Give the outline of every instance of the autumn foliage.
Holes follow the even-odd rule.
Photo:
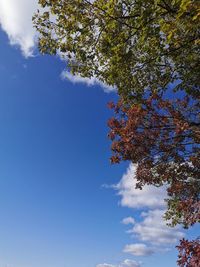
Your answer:
[[[200,187],[200,148],[199,144],[200,138],[200,129],[199,102],[186,96],[175,100],[165,99],[162,95],[152,94],[142,99],[141,103],[126,103],[121,100],[116,104],[110,102],[109,107],[113,109],[115,113],[115,117],[111,118],[108,123],[110,128],[109,137],[112,141],[112,147],[113,155],[111,158],[111,163],[118,163],[123,160],[127,160],[137,164],[137,170],[136,177],[138,182],[136,187],[141,188],[146,184],[151,184],[156,186],[167,185],[169,198],[168,199],[168,210],[165,215],[166,219],[170,219],[173,226],[181,222],[186,228],[200,220],[200,201],[199,197]]]
[[[124,102],[121,98],[117,104],[109,103],[109,107],[114,110],[115,116],[109,120],[108,124],[110,128],[109,137],[112,141],[112,148],[113,155],[111,158],[111,163],[118,163],[121,161],[127,160],[137,164],[137,170],[136,175],[137,183],[137,187],[141,189],[145,184],[149,184],[157,186],[167,185],[168,199],[167,198],[168,209],[165,215],[166,220],[170,220],[172,226],[178,224],[182,224],[186,228],[200,221],[200,127],[200,107],[198,99],[193,99],[187,96],[181,98],[169,99],[164,98],[162,94],[154,93],[142,99],[139,103],[135,101]],[[200,266],[200,245],[199,240],[191,241],[182,239],[178,247],[179,253],[177,264],[182,267],[196,267]]]
[[[170,221],[172,226],[180,223],[186,228],[200,221],[200,85],[199,81],[200,63],[200,45],[199,32],[200,16],[199,1],[193,0],[139,0],[135,1],[125,0],[63,0],[38,0],[41,7],[33,17],[34,26],[39,34],[38,47],[41,53],[62,55],[70,71],[83,77],[94,78],[117,88],[120,99],[117,104],[112,103],[108,105],[114,110],[115,116],[109,120],[110,133],[109,137],[112,141],[112,152],[111,163],[117,163],[124,161],[130,161],[137,165],[137,187],[141,188],[146,184],[158,186],[166,185],[168,193],[166,219]],[[195,252],[199,245],[199,241],[190,241],[182,240],[179,247],[180,254],[178,264],[182,267],[195,267],[200,266],[195,257],[200,254]],[[170,83],[174,85],[174,90],[169,98],[165,97]],[[181,93],[178,98],[175,91]]]
[[[200,241],[199,239],[191,241],[189,241],[184,239],[180,241],[180,245],[178,246],[177,247],[179,251],[178,261],[177,262],[180,267],[199,267],[200,265]]]

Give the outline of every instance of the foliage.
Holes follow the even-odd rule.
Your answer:
[[[200,66],[200,29],[200,8],[199,1],[193,0],[74,0],[39,0],[42,9],[33,16],[34,25],[39,33],[39,48],[42,53],[57,54],[62,55],[65,59],[68,67],[73,74],[78,74],[84,77],[95,77],[105,83],[116,87],[120,96],[120,100],[117,104],[109,103],[115,112],[115,117],[108,122],[111,129],[109,136],[112,141],[112,163],[128,160],[137,164],[137,185],[140,189],[145,184],[152,184],[156,186],[167,184],[168,188],[168,210],[165,215],[167,220],[171,219],[171,225],[182,224],[187,228],[200,220],[200,128],[199,80]],[[198,266],[196,255],[199,255],[199,241],[192,241],[182,240],[179,249],[180,253],[178,263],[181,267]],[[187,95],[178,99],[174,92],[174,99],[167,99],[164,95],[171,82],[174,86],[173,92],[181,90]]]
[[[124,98],[142,94],[146,88],[156,91],[165,89],[169,83],[178,80],[180,80],[175,89],[183,89],[193,95],[197,95],[199,91],[199,74],[200,68],[199,55],[200,41],[199,37],[200,7],[198,1],[194,0],[98,0],[92,1],[88,0],[38,0],[43,9],[33,17],[34,24],[40,35],[39,44],[39,48],[42,53],[51,53],[49,54],[63,53],[72,72],[77,73],[85,77],[96,77],[106,83],[115,86]]]
[[[200,241],[199,239],[191,241],[189,241],[184,239],[180,241],[180,245],[178,246],[177,247],[179,251],[179,258],[177,262],[180,267],[196,267],[200,266]]]
[[[114,109],[116,117],[109,120],[110,131],[109,136],[112,141],[112,147],[113,155],[110,162],[117,163],[123,160],[127,160],[137,164],[137,170],[136,177],[138,181],[137,187],[141,188],[146,184],[152,184],[156,186],[160,186],[164,184],[168,184],[168,210],[165,216],[172,221],[172,225],[176,225],[177,223],[181,223],[186,227],[200,221],[200,201],[199,197],[200,189],[200,128],[199,130],[200,121],[199,102],[186,96],[181,99],[171,100],[165,98],[161,95],[153,94],[142,99],[141,103],[126,103],[119,101],[116,105],[110,102],[110,107]]]

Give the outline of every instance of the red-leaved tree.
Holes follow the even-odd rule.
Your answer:
[[[178,258],[179,258],[177,262],[180,267],[199,267],[200,265],[200,239],[195,239],[197,240],[190,241],[183,239],[182,239],[179,246],[177,246],[179,253]]]
[[[112,148],[113,155],[111,158],[111,163],[118,163],[121,161],[127,160],[137,165],[136,177],[137,181],[137,187],[141,189],[146,184],[158,186],[167,185],[168,199],[167,198],[168,209],[165,215],[166,220],[170,220],[172,225],[181,224],[186,228],[200,221],[200,122],[200,105],[198,99],[193,99],[187,96],[181,98],[171,99],[167,99],[158,94],[152,94],[143,98],[139,103],[133,101],[125,102],[121,98],[117,104],[109,103],[109,107],[114,110],[115,116],[109,120],[108,124],[110,128],[109,137],[112,141]],[[180,248],[179,246],[180,251],[184,249],[184,244],[198,244],[187,241],[182,241]],[[180,257],[178,263],[181,267],[182,262],[186,262]],[[198,266],[193,264],[193,260],[191,260],[188,266]]]

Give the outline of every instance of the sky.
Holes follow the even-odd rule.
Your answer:
[[[198,235],[199,229],[195,226],[187,232],[180,227],[170,228],[165,225],[162,216],[166,208],[164,200],[166,195],[165,188],[144,187],[143,191],[134,189],[135,181],[134,176],[135,166],[128,163],[117,165],[111,165],[109,161],[111,144],[107,137],[108,130],[107,121],[112,115],[111,111],[107,109],[107,102],[117,99],[115,89],[107,86],[94,79],[90,80],[71,75],[65,71],[65,63],[57,57],[40,56],[36,49],[37,35],[32,27],[31,16],[37,8],[37,0],[0,0],[0,110],[0,214],[1,218],[0,229],[0,267],[144,267],[176,267],[177,252],[175,248],[180,238],[185,237],[191,239]]]

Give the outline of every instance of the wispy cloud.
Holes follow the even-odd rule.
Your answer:
[[[32,24],[32,17],[33,13],[37,10],[38,5],[37,4],[37,0],[5,0],[0,0],[0,23],[2,28],[7,34],[9,38],[11,45],[18,45],[21,49],[22,52],[25,57],[33,56],[33,50],[35,42],[35,31]]]
[[[141,263],[134,260],[126,259],[124,261],[116,265],[109,264],[105,263],[101,264],[99,264],[95,267],[141,267]]]
[[[149,247],[145,244],[135,243],[137,244],[130,244],[126,245],[123,251],[127,253],[129,253],[135,256],[147,256],[151,255],[155,253],[155,250],[153,248]]]
[[[94,77],[88,78],[82,77],[79,75],[73,75],[68,71],[64,71],[61,73],[61,77],[63,80],[67,80],[75,84],[80,83],[86,84],[88,86],[93,86],[97,85],[102,87],[105,92],[113,92],[117,90],[115,88],[104,83],[98,79]]]
[[[137,237],[138,240],[148,242],[154,245],[160,246],[164,246],[175,243],[185,235],[183,234],[178,226],[173,228],[169,227],[166,225],[166,221],[164,221],[163,217],[165,210],[161,210],[157,209],[155,210],[150,210],[146,212],[144,212],[140,215],[143,217],[143,221],[135,223],[133,227],[129,232],[130,233]]]
[[[122,223],[126,225],[130,224],[134,224],[135,222],[134,218],[132,217],[127,217],[123,219],[122,222]]]
[[[137,262],[133,260],[131,260],[127,259],[123,261],[119,266],[120,267],[140,267],[141,265],[141,263],[139,262]]]
[[[95,267],[115,267],[117,266],[110,264],[105,263],[101,264],[99,264]]]

